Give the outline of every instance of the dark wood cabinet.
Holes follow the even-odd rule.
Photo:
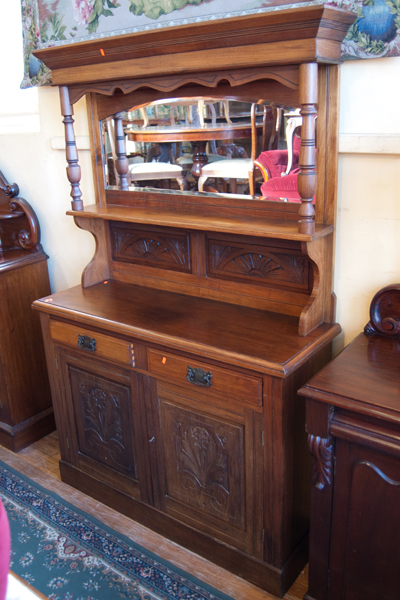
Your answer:
[[[54,430],[55,426],[40,324],[38,315],[32,312],[31,305],[34,300],[50,293],[47,265],[47,256],[40,245],[39,224],[32,208],[26,201],[18,197],[19,190],[16,184],[9,185],[0,172],[0,353],[0,443],[13,451],[18,451]]]
[[[184,390],[167,384],[157,383],[157,407],[158,433],[155,437],[158,445],[155,469],[159,493],[159,507],[165,513],[213,537],[238,548],[249,554],[261,557],[262,531],[262,497],[257,488],[257,474],[262,472],[262,414],[259,407],[256,412],[245,406],[227,406],[229,399],[222,396],[219,402],[188,394]]]
[[[237,322],[237,306],[202,299],[190,303],[190,321],[180,304],[188,301],[184,295],[148,290],[111,280],[85,289],[78,286],[34,303],[40,309],[60,441],[62,480],[199,553],[209,557],[242,576],[280,595],[288,588],[307,558],[310,464],[304,428],[304,403],[297,398],[296,389],[331,358],[331,342],[340,327],[323,324],[306,337],[297,336],[298,319],[285,319],[286,334],[282,334],[281,321],[271,312],[240,308],[241,322]],[[216,333],[204,327],[211,313],[226,334],[211,345]],[[282,378],[281,368],[291,362],[290,371]],[[264,350],[259,357],[250,348],[264,346]],[[186,330],[190,322],[191,332],[184,337],[180,330],[183,325]],[[270,331],[271,343],[264,343],[264,331]],[[171,316],[175,310],[181,317],[171,324]],[[276,344],[280,334],[287,342]],[[228,350],[234,343],[238,351]]]
[[[113,482],[113,486],[138,499],[147,500],[146,487],[146,477],[142,456],[147,440],[143,439],[142,424],[139,419],[140,412],[137,408],[138,398],[138,386],[137,375],[102,362],[96,363],[88,359],[83,360],[81,356],[60,350],[60,365],[63,371],[63,379],[66,391],[65,401],[71,408],[71,413],[63,428],[63,434],[67,440],[68,454],[65,459],[77,468],[89,474],[101,473],[105,481]]]
[[[400,288],[392,286],[379,292],[371,304],[371,315],[381,314],[383,304],[387,313],[383,318],[383,327],[361,334],[299,392],[307,398],[307,429],[314,460],[310,544],[309,587],[306,598],[310,600],[396,600],[400,584],[400,558],[398,550],[400,531],[400,514],[398,508],[400,500],[400,383],[398,326]]]
[[[341,329],[335,321],[332,285],[337,154],[338,70],[340,43],[355,16],[343,10],[316,6],[172,28],[120,37],[50,48],[34,53],[52,69],[54,83],[59,85],[67,142],[67,172],[72,188],[72,211],[77,226],[93,234],[97,253],[82,275],[82,284],[33,303],[40,312],[61,450],[60,473],[64,481],[198,553],[281,597],[307,562],[311,462],[304,429],[305,408],[296,391],[331,358],[331,342]],[[121,111],[173,97],[187,103],[209,95],[256,104],[270,98],[271,107],[300,107],[303,121],[299,204],[245,196],[130,188]],[[96,205],[84,207],[79,186],[80,175],[73,128],[73,104],[87,94],[96,198]],[[103,140],[104,119],[113,119],[115,135],[117,187],[105,187],[107,165]],[[315,117],[318,103],[318,154],[315,149]]]

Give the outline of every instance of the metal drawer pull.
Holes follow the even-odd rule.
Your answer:
[[[79,334],[78,335],[78,347],[89,351],[96,351],[96,340],[93,338],[88,337],[90,336],[83,336]]]
[[[207,372],[199,368],[193,368],[189,366],[187,368],[187,374],[186,378],[189,382],[193,383],[198,386],[207,387],[211,387],[211,381],[212,375],[211,371]]]

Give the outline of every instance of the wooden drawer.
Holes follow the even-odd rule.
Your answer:
[[[89,330],[83,326],[79,327],[56,321],[51,321],[50,326],[51,335],[53,340],[71,346],[77,350],[95,357],[102,357],[135,367],[135,360],[134,345],[130,342]]]
[[[216,395],[229,400],[236,400],[246,404],[262,406],[262,382],[261,378],[254,377],[191,359],[162,352],[148,348],[148,368],[151,373],[165,381],[173,381],[188,389],[195,389],[211,395]],[[197,384],[188,380],[190,370],[193,378],[200,375],[192,372],[196,369],[201,369],[205,374],[205,382],[200,373],[201,385],[197,380]]]

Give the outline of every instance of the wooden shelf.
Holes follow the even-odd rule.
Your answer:
[[[118,282],[110,280],[87,288],[78,286],[36,301],[34,307],[55,316],[97,326],[119,334],[129,335],[149,342],[166,344],[170,347],[195,353],[210,359],[221,360],[240,367],[244,367],[281,377],[285,377],[319,347],[334,339],[340,331],[340,325],[322,324],[306,337],[297,336],[298,321],[296,317],[258,310],[210,300]]]
[[[159,210],[155,211],[150,209],[116,205],[108,206],[91,205],[85,207],[83,211],[67,211],[67,214],[76,217],[96,218],[106,220],[174,227],[188,229],[211,231],[297,241],[302,242],[309,242],[332,233],[334,229],[333,225],[315,224],[315,234],[299,234],[297,221],[289,221],[250,217],[222,216],[198,214],[192,212]]]

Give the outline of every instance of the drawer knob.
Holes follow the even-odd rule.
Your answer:
[[[78,347],[89,351],[96,351],[96,341],[95,339],[85,335],[83,336],[79,334],[78,335]]]
[[[196,385],[204,387],[211,387],[211,381],[212,375],[211,371],[207,372],[199,368],[193,368],[189,366],[187,368],[187,373],[186,380]]]

